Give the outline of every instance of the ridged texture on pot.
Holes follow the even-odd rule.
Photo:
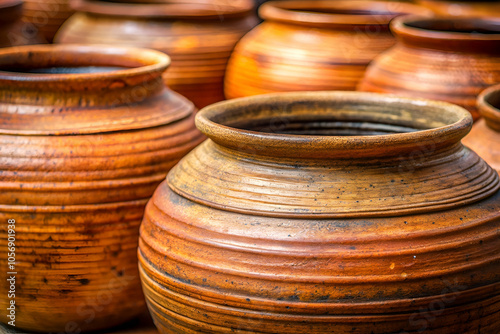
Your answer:
[[[149,201],[141,228],[139,254],[141,278],[149,308],[161,333],[394,333],[498,333],[500,329],[500,198],[498,175],[471,151],[459,143],[470,128],[472,119],[465,110],[448,104],[373,95],[356,95],[345,93],[332,93],[265,96],[211,106],[198,114],[197,125],[210,139],[191,152],[174,168]],[[320,136],[336,134],[383,134],[432,129],[393,136],[343,137]],[[319,136],[290,136],[285,134],[315,134]]]
[[[500,85],[497,85],[488,89],[481,94],[478,99],[478,105],[479,111],[483,118],[476,123],[471,131],[464,139],[464,144],[469,147],[477,153],[492,167],[500,173]]]
[[[457,16],[464,17],[462,16],[476,17],[480,16],[485,17],[500,17],[500,3],[497,1],[457,1],[435,0],[417,0],[418,3],[430,9],[439,15],[448,16]]]
[[[101,8],[90,5],[84,2],[80,5],[82,11],[74,15],[61,29],[56,39],[56,43],[100,43],[110,45],[128,45],[152,48],[166,53],[172,58],[172,65],[165,77],[166,83],[169,87],[190,99],[200,108],[224,99],[223,88],[223,79],[229,57],[237,41],[258,22],[252,12],[252,0],[241,0],[233,4],[242,12],[235,16],[230,12],[226,13],[223,5],[219,8],[217,4],[207,5],[214,13],[208,19],[196,11],[196,5],[186,5],[180,8],[193,7],[190,11],[195,11],[190,18],[176,17],[176,7],[168,11],[168,5],[144,5],[106,4],[112,9],[120,7],[129,14],[124,16],[112,13],[105,15],[96,14]]]
[[[23,1],[19,0],[0,0],[0,48],[2,47],[17,46],[31,44],[41,44],[44,40],[32,26],[26,24],[21,21],[23,10]]]
[[[379,1],[277,1],[268,3],[260,7],[260,13],[265,22],[255,28],[238,43],[230,59],[225,79],[225,94],[227,98],[234,98],[276,92],[334,90],[354,90],[364,74],[366,67],[379,54],[394,45],[395,41],[388,28],[389,21],[397,15],[413,13],[423,14],[426,10],[414,5]]]
[[[144,302],[138,276],[136,252],[139,226],[147,200],[172,166],[201,140],[202,136],[194,127],[194,105],[165,87],[161,75],[168,64],[168,58],[161,53],[147,50],[85,46],[46,46],[0,50],[0,69],[15,68],[29,62],[38,67],[94,65],[99,66],[123,66],[133,68],[128,70],[93,74],[55,74],[23,75],[0,71],[0,219],[4,222],[0,227],[0,233],[7,236],[7,219],[16,219],[16,328],[35,331],[60,332],[68,329],[85,331],[107,328],[126,321],[144,311]],[[2,280],[0,293],[7,297],[7,282]],[[0,308],[5,310],[9,299],[0,298]],[[1,255],[0,266],[7,269],[6,256]],[[0,247],[7,249],[6,238],[1,238]]]
[[[23,17],[23,21],[32,24],[35,30],[36,30],[50,43],[53,39],[56,33],[61,26],[75,11],[69,6],[69,0],[24,0]]]
[[[499,21],[480,21],[476,19],[458,19],[440,18],[424,20],[416,17],[398,18],[391,23],[391,28],[399,40],[398,44],[375,59],[368,68],[364,77],[358,88],[362,91],[379,92],[447,101],[464,107],[470,111],[475,119],[479,118],[476,106],[477,95],[488,86],[500,82],[500,31],[498,27]],[[488,34],[474,33],[470,34],[453,32],[452,25],[456,28],[467,27],[471,30],[480,30],[488,27],[492,33]],[[425,28],[441,25],[450,31],[436,31]],[[425,22],[419,24],[424,28],[416,28],[407,26],[416,22]]]

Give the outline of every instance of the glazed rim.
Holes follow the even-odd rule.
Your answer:
[[[205,3],[199,3],[187,2],[183,0],[156,1],[152,0],[148,2],[139,0],[134,2],[130,1],[125,2],[98,0],[71,0],[71,6],[74,10],[90,13],[110,16],[133,17],[158,18],[194,18],[221,19],[221,16],[228,17],[238,17],[251,13],[254,7],[252,0],[232,0],[214,4],[209,0]]]
[[[500,131],[500,84],[488,88],[479,95],[478,100],[478,108],[481,114],[484,118],[488,125],[496,131]]]
[[[492,18],[443,17],[427,17],[411,15],[411,16],[398,17],[391,22],[391,30],[399,36],[404,35],[421,38],[427,40],[438,40],[479,41],[500,41],[500,20]],[[474,31],[484,31],[486,29],[490,33],[471,33]]]
[[[80,45],[70,44],[68,45],[32,45],[0,49],[0,83],[8,81],[36,83],[57,82],[63,84],[70,82],[81,82],[97,80],[107,82],[142,75],[158,76],[165,71],[170,64],[170,58],[162,52],[152,50],[128,47],[112,47],[101,45]],[[108,66],[125,67],[125,69],[119,69],[108,72],[99,72],[97,77],[95,73],[59,73],[55,74],[41,73],[12,72],[6,71],[7,67],[28,69],[54,67],[84,67],[86,66]]]
[[[429,145],[435,149],[443,148],[458,143],[470,130],[473,122],[471,114],[463,108],[449,103],[420,99],[400,97],[375,93],[343,92],[305,92],[279,93],[243,98],[220,102],[202,109],[196,116],[196,124],[200,131],[222,146],[240,151],[271,156],[298,157],[360,157],[402,154],[409,154],[414,148]],[[281,131],[255,131],[255,124],[268,124],[272,130],[272,124],[306,124],[306,128],[311,124],[318,124],[322,122],[342,124],[356,133],[364,127],[393,133],[370,135],[335,135],[335,131],[328,135],[289,134]]]
[[[22,6],[23,1],[21,0],[0,0],[0,9],[10,8],[11,7]]]
[[[265,3],[259,8],[259,14],[262,19],[288,23],[323,26],[350,25],[388,25],[391,20],[395,17],[403,14],[418,13],[422,15],[430,14],[431,12],[424,8],[414,5],[397,2],[383,1],[331,1],[325,0],[295,1],[273,1]]]

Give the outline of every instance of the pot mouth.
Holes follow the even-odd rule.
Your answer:
[[[416,13],[422,15],[431,15],[430,11],[417,5],[386,1],[327,1],[323,0],[299,1],[273,1],[265,3],[259,8],[259,14],[262,19],[280,22],[312,26],[325,27],[343,25],[351,26],[360,25],[388,25],[391,20],[396,17],[402,15]]]
[[[488,126],[496,131],[500,132],[500,84],[488,88],[479,95],[478,100],[478,108],[481,114],[484,118]]]
[[[193,2],[184,0],[128,0],[124,1],[114,0],[71,0],[71,6],[74,10],[95,14],[110,16],[154,18],[178,18],[209,19],[218,19],[244,16],[250,14],[254,8],[254,3],[250,0],[235,0],[227,1],[219,0],[215,1],[211,0],[205,0]]]
[[[472,125],[472,118],[469,112],[458,106],[443,102],[409,98],[373,93],[349,92],[294,92],[271,94],[237,99],[218,103],[200,110],[196,118],[196,125],[208,137],[222,146],[239,151],[271,156],[320,158],[329,157],[359,157],[402,154],[408,154],[414,146],[429,145],[435,148],[442,148],[457,143],[469,132]]]
[[[152,50],[127,47],[112,47],[101,45],[33,45],[0,49],[0,85],[13,82],[34,84],[53,83],[58,83],[63,86],[68,83],[83,83],[97,80],[104,83],[135,78],[142,76],[153,78],[158,76],[167,69],[170,63],[170,58],[161,52]]]
[[[391,29],[399,36],[407,36],[429,40],[482,41],[500,41],[500,20],[493,18],[456,17],[452,16],[430,17],[407,16],[395,19],[391,24]],[[496,48],[500,48],[498,44]]]

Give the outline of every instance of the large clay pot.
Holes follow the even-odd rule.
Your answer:
[[[44,41],[33,26],[22,22],[21,19],[23,11],[23,4],[22,0],[0,0],[0,48],[4,47],[43,43]]]
[[[500,81],[500,21],[468,18],[433,18],[404,17],[394,20],[391,24],[391,28],[399,40],[397,45],[375,59],[369,67],[360,85],[358,90],[389,93],[414,97],[421,97],[451,102],[462,106],[469,110],[476,120],[479,116],[476,106],[477,95],[486,88]]]
[[[465,16],[476,17],[480,16],[487,17],[500,17],[500,3],[498,0],[482,1],[463,1],[433,0],[417,0],[418,3],[432,10],[438,15],[461,16]]]
[[[53,39],[57,31],[60,27],[75,11],[70,7],[69,2],[71,0],[24,0],[23,20],[29,23],[50,43]]]
[[[264,21],[244,37],[237,45],[230,59],[225,80],[225,94],[227,98],[233,98],[274,92],[328,90],[354,90],[361,79],[368,64],[377,55],[394,45],[395,41],[389,30],[388,24],[393,17],[403,14],[427,12],[426,10],[414,5],[382,1],[276,1],[266,3],[260,7],[259,12]]]
[[[15,284],[16,328],[59,333],[72,328],[73,333],[110,327],[128,320],[143,311],[144,303],[138,275],[136,254],[139,226],[147,200],[172,166],[203,138],[194,125],[195,108],[192,103],[166,88],[161,76],[169,64],[169,58],[160,52],[142,49],[83,46],[36,46],[0,49],[0,219],[1,247],[7,250],[7,220],[15,220],[15,268],[9,271],[17,272]],[[11,299],[5,297],[10,286],[4,277],[0,284],[0,309],[6,310]],[[0,267],[7,268],[7,251],[0,256]],[[11,321],[2,315],[1,322]]]
[[[150,311],[161,333],[363,333],[436,333],[445,334],[500,333],[500,198],[498,174],[459,141],[471,128],[472,118],[466,110],[447,103],[352,92],[311,92],[267,95],[225,102],[205,108],[197,116],[197,127],[210,138],[191,152],[173,168],[148,203],[141,229],[139,252],[141,279]]]
[[[476,123],[469,134],[464,139],[464,144],[472,149],[476,152],[489,164],[500,173],[500,85],[491,87],[479,95],[478,104],[479,112],[483,118]]]
[[[199,108],[224,99],[223,90],[223,79],[228,59],[237,41],[256,24],[257,20],[253,13],[253,0],[217,1],[203,1],[198,4],[179,4],[172,0],[160,4],[148,3],[120,3],[104,1],[76,0],[73,5],[79,10],[61,29],[56,38],[57,43],[102,43],[116,45],[130,45],[153,48],[167,53],[172,59],[172,66],[165,78],[168,86],[193,101]]]

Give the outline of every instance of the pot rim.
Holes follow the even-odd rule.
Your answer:
[[[0,69],[0,84],[16,82],[45,83],[54,82],[63,85],[70,82],[74,83],[99,80],[109,82],[146,75],[160,74],[166,70],[171,62],[170,57],[159,51],[141,48],[129,47],[119,47],[96,44],[68,44],[64,45],[31,45],[5,48],[0,50],[0,68],[10,65],[19,66],[35,60],[31,58],[41,57],[50,63],[45,67],[57,66],[57,62],[64,62],[64,66],[73,65],[66,62],[71,61],[74,65],[87,66],[117,66],[126,68],[108,72],[90,73],[59,73],[55,74],[37,73],[11,72]],[[126,65],[122,63],[135,65]]]
[[[489,17],[490,18],[467,17],[445,16],[439,16],[429,17],[413,15],[406,16],[395,18],[390,25],[391,29],[397,36],[405,38],[411,38],[428,41],[444,41],[448,42],[453,41],[500,41],[500,19]],[[421,28],[408,25],[411,23],[418,23],[426,22],[437,23],[451,23],[455,24],[460,23],[469,23],[476,27],[483,27],[486,25],[490,25],[498,27],[498,33],[490,34],[475,34],[466,32],[446,31]]]
[[[500,132],[500,107],[494,106],[491,102],[491,98],[495,95],[500,102],[500,84],[497,84],[486,89],[479,94],[477,101],[477,105],[480,113],[484,118],[488,126],[496,131]]]
[[[259,16],[264,20],[268,20],[286,23],[323,27],[329,27],[342,25],[346,26],[367,25],[376,25],[381,26],[388,25],[392,19],[398,16],[417,12],[422,15],[431,15],[431,11],[417,5],[387,1],[372,1],[368,0],[350,1],[339,1],[317,0],[303,1],[291,0],[281,1],[272,1],[264,3],[259,9]],[[356,11],[369,12],[366,14],[352,14],[330,13],[313,12],[301,9],[312,9],[325,9],[341,11]],[[370,11],[380,13],[378,14],[369,14]]]
[[[182,18],[205,19],[217,19],[221,20],[222,15],[225,18],[238,17],[250,14],[254,8],[253,2],[248,0],[232,0],[221,5],[211,4],[195,4],[170,3],[160,2],[156,3],[153,1],[149,3],[116,2],[95,0],[70,0],[71,7],[75,10],[88,13],[102,15],[117,17],[156,18],[172,18],[177,19]]]
[[[473,122],[471,114],[463,108],[449,103],[424,99],[402,97],[393,95],[374,93],[334,91],[300,92],[277,93],[241,98],[217,103],[202,109],[196,116],[196,125],[200,131],[215,142],[224,147],[240,151],[272,156],[301,157],[355,157],[382,156],[398,154],[408,155],[414,147],[430,145],[436,149],[445,147],[458,143],[470,131]],[[446,125],[418,131],[382,135],[356,136],[337,136],[301,135],[261,132],[237,128],[218,123],[216,117],[222,117],[228,113],[236,113],[252,106],[256,108],[277,103],[282,106],[298,101],[305,103],[321,102],[325,103],[344,102],[359,106],[361,102],[366,106],[380,106],[387,103],[402,107],[411,107],[419,109],[414,111],[415,115],[423,107],[431,108],[442,115],[446,113],[455,119]]]
[[[0,10],[4,10],[3,9],[12,7],[21,6],[23,5],[23,0],[0,0]]]

